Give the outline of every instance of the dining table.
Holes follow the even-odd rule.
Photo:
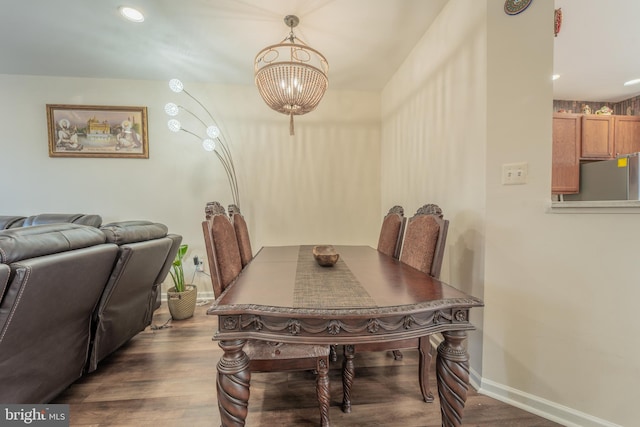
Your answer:
[[[376,250],[372,247],[360,245],[332,245],[339,259],[333,266],[323,266],[316,262],[313,253],[314,245],[263,246],[236,278],[208,308],[207,314],[218,316],[217,329],[213,336],[223,351],[217,366],[217,398],[223,427],[244,426],[248,410],[250,380],[249,359],[242,349],[248,339],[295,344],[343,345],[352,349],[353,345],[389,342],[424,342],[433,334],[441,332],[443,339],[437,348],[436,374],[443,426],[460,426],[469,385],[469,357],[466,346],[467,331],[475,329],[469,319],[470,309],[484,306],[483,301]],[[352,361],[345,360],[343,387],[350,387],[354,374]],[[343,410],[350,406],[343,403]]]

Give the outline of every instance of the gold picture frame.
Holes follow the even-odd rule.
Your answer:
[[[47,115],[49,148],[49,157],[98,157],[121,158],[149,158],[147,122],[147,107],[46,104]]]

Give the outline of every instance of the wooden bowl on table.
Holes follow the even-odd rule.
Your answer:
[[[313,255],[318,264],[322,266],[332,266],[338,261],[339,257],[339,253],[337,253],[332,245],[318,245],[313,247]]]

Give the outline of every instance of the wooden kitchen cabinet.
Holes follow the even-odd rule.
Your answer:
[[[614,157],[618,155],[640,152],[640,116],[615,116],[614,127],[615,140],[614,147]]]
[[[611,159],[620,155],[640,152],[640,116],[554,113],[553,118],[552,184],[552,194],[573,194],[579,192],[580,161],[590,161]]]
[[[603,115],[587,114],[582,116],[582,131],[581,152],[580,157],[584,159],[601,160],[610,159],[615,157],[614,146],[614,116],[610,115]]]
[[[571,194],[579,192],[579,181],[581,146],[581,139],[582,135],[581,128],[582,124],[581,115],[576,114],[556,113],[553,117],[552,172],[552,194]]]

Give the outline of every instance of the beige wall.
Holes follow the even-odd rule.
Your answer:
[[[382,93],[382,146],[381,211],[391,204],[402,203],[411,213],[424,202],[440,203],[451,222],[443,278],[485,300],[486,307],[473,319],[482,333],[469,336],[472,374],[482,374],[480,391],[571,426],[626,426],[638,424],[633,402],[640,372],[640,340],[635,338],[640,327],[634,304],[640,295],[634,260],[639,252],[640,227],[634,214],[561,214],[548,212],[550,197],[553,34],[552,30],[553,2],[533,2],[525,12],[511,17],[503,12],[503,0],[450,0],[442,13]],[[502,163],[529,162],[529,180],[525,186],[501,186]]]
[[[403,205],[409,217],[424,203],[436,203],[441,207],[450,224],[441,279],[477,297],[483,298],[484,275],[486,134],[486,43],[485,2],[451,1],[445,8],[402,66],[384,89],[382,95],[382,176],[381,189],[382,209],[398,204]],[[470,333],[469,349],[473,379],[478,382],[482,364],[482,340],[483,310],[475,310],[470,318],[479,330]]]
[[[551,160],[552,64],[553,37],[550,23],[553,12],[553,2],[535,2],[522,14],[510,18],[501,11],[503,1],[489,0],[488,5],[488,82],[487,195],[484,353],[483,362],[483,387],[518,401],[533,400],[536,407],[563,417],[572,425],[636,425],[638,416],[634,404],[640,369],[640,340],[635,338],[640,327],[635,305],[639,298],[638,275],[634,273],[635,259],[640,250],[638,216],[631,214],[554,214],[545,212],[549,197]],[[527,161],[529,165],[529,184],[522,186],[500,186],[500,165],[514,161]]]
[[[636,261],[640,239],[637,214],[549,214],[552,90],[552,2],[534,1],[526,11],[513,17],[503,14],[504,0],[452,0],[381,94],[329,92],[317,111],[296,121],[297,137],[289,138],[286,117],[267,111],[252,88],[197,86],[191,92],[204,95],[232,140],[238,165],[242,201],[255,245],[307,242],[356,243],[375,244],[381,216],[391,204],[402,203],[410,216],[424,202],[440,203],[451,222],[443,278],[485,300],[486,306],[474,316],[480,331],[471,335],[469,346],[474,372],[481,375],[481,391],[572,426],[630,426],[638,423],[634,404],[637,379],[640,375],[640,341],[636,337],[640,324],[635,304],[640,298]],[[79,212],[101,213],[107,221],[138,218],[165,222],[203,255],[199,226],[204,202],[217,198],[228,204],[225,178],[215,160],[205,156],[195,140],[167,133],[162,106],[170,99],[165,82],[115,81],[14,76],[0,76],[0,119],[4,125],[0,156],[0,213]],[[151,158],[147,160],[91,159],[50,159],[46,154],[45,103],[149,105]],[[529,163],[529,183],[521,186],[500,185],[501,164],[522,161]]]
[[[189,257],[196,255],[206,259],[201,228],[205,202],[218,199],[225,207],[232,202],[223,169],[213,154],[205,152],[196,138],[183,132],[175,134],[168,130],[164,106],[169,100],[184,105],[202,117],[206,118],[187,97],[170,92],[167,82],[56,78],[0,75],[0,89],[4,102],[0,103],[0,120],[3,124],[0,158],[0,214],[30,215],[45,212],[77,212],[102,214],[104,222],[133,219],[147,219],[167,224],[171,232],[181,234],[190,246]],[[228,145],[232,148],[239,179],[241,206],[248,222],[254,251],[265,245],[306,243],[355,244],[376,245],[381,218],[379,214],[380,132],[379,93],[329,91],[316,111],[296,119],[296,135],[290,138],[288,117],[272,111],[262,102],[255,88],[194,85],[185,82],[186,88],[210,110],[227,136]],[[46,103],[97,105],[143,105],[148,107],[150,159],[49,158],[47,148]],[[204,296],[212,292],[209,277],[198,273],[195,280]],[[188,278],[194,274],[192,263],[188,263]],[[198,130],[195,125],[188,130]]]

